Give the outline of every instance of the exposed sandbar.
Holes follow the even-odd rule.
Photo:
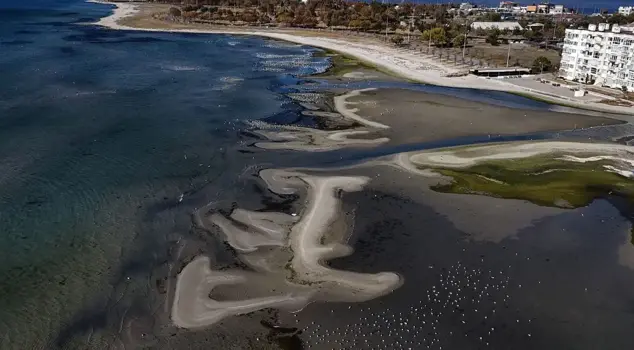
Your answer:
[[[354,250],[343,241],[324,240],[325,236],[344,238],[345,234],[328,234],[336,225],[332,225],[340,216],[339,191],[351,192],[361,190],[370,178],[355,176],[315,176],[293,171],[268,169],[261,171],[260,175],[271,191],[282,195],[295,193],[301,190],[306,191],[306,206],[298,217],[282,213],[258,212],[236,209],[228,218],[216,212],[206,216],[198,215],[199,224],[206,225],[207,218],[221,230],[227,241],[236,251],[240,260],[257,272],[235,271],[215,271],[211,269],[210,260],[205,257],[199,257],[192,262],[179,274],[172,311],[172,319],[177,326],[187,328],[201,327],[211,325],[227,317],[251,312],[265,308],[282,308],[298,310],[312,301],[342,301],[357,302],[369,300],[389,293],[401,285],[402,280],[399,275],[389,272],[371,274],[337,270],[323,265],[326,260],[351,254]],[[214,300],[213,295],[235,295],[241,284],[250,292],[241,294],[246,297],[233,300]],[[231,290],[214,294],[213,289],[221,285],[228,285]],[[256,290],[258,297],[252,297]]]
[[[425,167],[462,168],[472,166],[486,161],[526,158],[544,154],[561,154],[565,153],[582,154],[609,154],[614,158],[630,163],[634,155],[634,148],[628,145],[571,142],[545,141],[528,143],[519,142],[490,144],[478,146],[452,148],[444,150],[412,153],[409,158],[413,164]],[[565,160],[571,159],[561,158]]]
[[[362,89],[352,91],[334,98],[335,108],[338,113],[309,111],[303,112],[307,115],[317,116],[325,120],[333,120],[332,124],[337,124],[337,119],[341,118],[346,119],[350,122],[362,125],[361,127],[351,127],[347,130],[323,130],[304,127],[281,125],[272,125],[259,121],[251,123],[255,128],[253,132],[269,140],[255,143],[255,147],[266,149],[289,149],[303,151],[327,151],[339,149],[346,147],[355,147],[374,146],[389,142],[389,137],[372,137],[373,133],[381,130],[390,129],[388,125],[369,120],[357,114],[358,108],[348,108],[349,104],[356,104],[356,102],[349,102],[348,98],[355,97],[366,91],[371,91],[375,89]],[[368,136],[368,138],[355,138],[360,136]]]
[[[208,296],[215,286],[243,284],[249,280],[249,274],[236,271],[215,271],[210,268],[210,262],[209,258],[201,256],[189,263],[178,276],[172,310],[172,319],[175,325],[184,328],[195,328],[204,327],[218,322],[226,317],[245,314],[265,308],[280,308],[299,309],[308,303],[310,294],[305,292],[299,295],[288,293],[266,297],[232,301],[215,301]]]

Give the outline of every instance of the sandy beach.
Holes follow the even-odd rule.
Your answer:
[[[210,34],[252,35],[266,37],[336,51],[356,58],[394,73],[411,80],[441,86],[501,91],[525,95],[557,104],[561,104],[586,109],[624,114],[634,114],[634,109],[630,107],[614,106],[595,102],[577,100],[562,96],[557,97],[549,93],[543,93],[537,90],[507,82],[503,80],[485,79],[470,75],[458,77],[447,77],[448,74],[456,73],[462,70],[443,65],[420,54],[388,46],[377,42],[344,40],[340,38],[336,38],[317,36],[309,36],[271,30],[229,29],[212,28],[210,29],[196,28],[180,25],[160,27],[161,21],[155,20],[147,27],[125,25],[123,20],[135,15],[147,4],[127,3],[112,3],[90,0],[95,3],[109,4],[115,6],[114,12],[109,16],[103,18],[94,24],[117,30],[132,30],[166,32],[178,32]]]

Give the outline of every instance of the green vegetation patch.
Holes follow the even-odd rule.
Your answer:
[[[314,52],[314,57],[329,57],[331,65],[324,73],[313,75],[317,77],[342,77],[347,73],[358,71],[365,71],[366,73],[369,71],[379,72],[389,76],[407,80],[395,73],[377,66],[351,56],[328,50]]]
[[[317,76],[333,76],[340,77],[347,73],[362,70],[377,70],[377,68],[350,56],[345,55],[341,54],[331,51],[325,51],[321,52],[316,52],[315,55],[317,57],[330,57],[331,66],[323,73],[315,75]]]
[[[521,159],[491,161],[463,169],[451,169],[443,168],[434,170],[453,179],[452,183],[433,186],[432,189],[439,192],[467,194],[479,194],[502,198],[527,200],[539,205],[570,208],[584,207],[594,200],[607,194],[619,195],[634,200],[634,181],[614,173],[604,170],[603,166],[612,162],[604,161],[581,163],[559,160],[554,157],[538,156]]]

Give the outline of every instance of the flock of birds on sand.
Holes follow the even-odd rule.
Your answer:
[[[503,313],[511,299],[509,288],[511,281],[509,276],[505,272],[470,268],[459,262],[439,274],[436,283],[426,290],[420,292],[421,298],[416,302],[401,308],[386,307],[373,309],[357,304],[346,307],[355,314],[355,308],[359,315],[355,322],[342,323],[346,320],[338,320],[332,309],[332,322],[312,322],[304,328],[301,337],[308,349],[450,349],[447,344],[455,342],[461,336],[470,344],[477,344],[479,348],[490,347],[495,335],[503,330],[496,328],[499,323],[498,314]],[[523,320],[518,318],[512,322],[530,324],[531,319]],[[296,323],[300,322],[300,316],[296,315]],[[528,333],[524,337],[530,338],[532,334]]]

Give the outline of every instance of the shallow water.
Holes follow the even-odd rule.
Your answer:
[[[231,266],[236,260],[216,239],[193,228],[191,213],[210,203],[228,210],[235,207],[288,211],[301,209],[294,197],[275,196],[258,186],[257,171],[267,168],[344,166],[404,151],[495,141],[553,138],[595,137],[602,140],[631,135],[630,125],[531,135],[471,137],[424,144],[334,151],[315,154],[287,151],[263,151],[250,147],[254,141],[246,122],[257,119],[313,126],[313,121],[300,117],[301,107],[284,93],[320,90],[342,87],[331,84],[317,86],[297,77],[325,69],[327,60],[311,56],[315,49],[257,38],[207,35],[118,32],[85,25],[110,12],[108,6],[67,1],[0,4],[0,243],[0,335],[0,349],[106,348],[123,344],[131,348],[145,346],[175,349],[214,344],[217,348],[274,346],[260,320],[269,317],[293,327],[297,322],[292,315],[268,311],[226,320],[220,327],[198,332],[182,332],[169,325],[169,305],[163,305],[164,281],[173,262],[202,253],[212,254],[216,266]],[[631,271],[614,262],[614,251],[620,247],[629,224],[604,200],[584,209],[594,221],[581,227],[570,219],[577,211],[543,221],[498,244],[467,241],[464,233],[418,198],[409,199],[397,189],[377,182],[370,190],[344,197],[347,209],[356,213],[355,238],[357,253],[331,264],[347,269],[390,270],[405,275],[406,285],[391,295],[362,305],[315,304],[296,315],[302,322],[304,347],[325,348],[399,348],[408,344],[478,348],[469,340],[453,337],[453,333],[488,336],[479,314],[469,315],[469,327],[446,315],[436,326],[444,331],[422,337],[422,329],[391,323],[389,336],[377,332],[370,342],[337,333],[338,343],[315,341],[319,334],[329,335],[369,315],[387,311],[404,316],[415,304],[435,308],[425,293],[449,275],[502,270],[505,278],[502,300],[508,292],[513,301],[493,327],[508,331],[482,341],[500,349],[509,343],[528,348],[544,344],[595,345],[571,334],[597,335],[609,349],[629,345],[616,325],[631,325]],[[345,85],[349,88],[394,86],[445,94],[517,108],[552,108],[545,104],[506,94],[432,87],[418,84],[371,82]],[[560,316],[564,307],[575,317],[592,323],[566,325],[566,333],[554,340],[555,334],[523,325],[530,320],[547,329],[557,328],[549,317],[566,322],[571,316]],[[570,277],[563,284],[543,262],[545,256],[554,261],[560,256],[559,273]],[[551,232],[561,227],[570,231],[554,250]],[[585,300],[580,287],[589,285],[607,285]],[[520,327],[513,324],[514,312],[529,310],[545,315],[522,314]],[[534,310],[535,297],[524,290],[536,291],[544,309]],[[537,259],[536,266],[512,255]],[[545,288],[533,285],[536,278],[543,277]],[[564,303],[550,316],[551,303]],[[547,295],[551,290],[561,290],[556,298]],[[423,225],[430,234],[415,233]],[[580,283],[584,275],[593,278],[587,283]],[[529,332],[535,343],[526,342]],[[519,292],[519,282],[528,287]]]

